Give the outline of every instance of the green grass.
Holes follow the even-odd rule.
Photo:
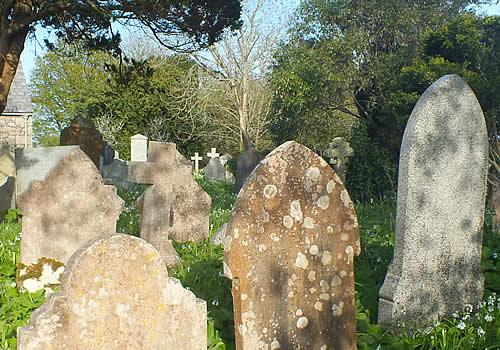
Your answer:
[[[402,332],[396,335],[382,329],[376,325],[378,291],[382,283],[393,253],[395,220],[395,201],[382,203],[362,204],[356,205],[361,234],[362,253],[356,260],[356,294],[358,341],[358,349],[365,349],[500,349],[500,314],[498,298],[492,293],[500,293],[500,276],[497,266],[500,247],[500,236],[493,232],[490,212],[486,214],[482,265],[485,278],[485,300],[472,311],[466,309],[424,331],[419,331],[403,326]],[[231,282],[222,276],[223,249],[206,241],[196,244],[192,243],[174,244],[182,260],[182,265],[168,273],[180,280],[184,286],[206,301],[209,315],[208,334],[209,349],[215,350],[234,349],[234,332],[231,290]],[[33,294],[19,293],[15,287],[15,271],[19,255],[19,238],[20,228],[14,211],[0,226],[0,349],[15,349],[16,328],[27,323],[32,311],[44,301],[43,292]],[[212,197],[212,210],[210,214],[210,235],[214,234],[217,229],[229,219],[231,207],[235,199],[231,185],[218,182],[209,182],[198,176],[197,180]],[[138,214],[133,204],[144,188],[137,187],[127,191],[119,190],[119,195],[125,200],[126,208],[118,223],[118,232],[138,235]]]

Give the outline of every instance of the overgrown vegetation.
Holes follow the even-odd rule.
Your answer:
[[[466,305],[449,319],[441,320],[422,332],[402,324],[402,332],[397,334],[385,331],[376,324],[378,292],[393,254],[395,222],[395,199],[388,201],[362,204],[358,203],[356,208],[360,224],[362,253],[356,260],[356,292],[358,346],[359,350],[368,349],[497,349],[500,345],[500,308],[498,296],[500,292],[500,276],[497,265],[500,246],[500,236],[493,233],[491,213],[486,213],[482,266],[485,277],[485,299],[480,305]],[[234,332],[231,287],[231,282],[222,275],[223,248],[212,244],[208,240],[198,244],[192,243],[174,244],[182,260],[182,265],[169,274],[181,281],[184,286],[194,292],[201,299],[206,300],[209,314],[208,335],[209,349],[216,350],[234,349]],[[18,292],[15,286],[15,272],[19,257],[19,236],[21,228],[14,211],[0,225],[0,349],[16,349],[16,327],[26,324],[33,310],[40,306],[44,299],[43,291],[33,294]],[[210,222],[211,236],[229,218],[231,207],[235,199],[231,186],[220,182],[210,182],[197,175],[197,180],[213,198]],[[138,234],[138,219],[133,203],[142,190],[136,187],[130,190],[120,190],[119,194],[125,199],[126,209],[120,220],[119,231]]]

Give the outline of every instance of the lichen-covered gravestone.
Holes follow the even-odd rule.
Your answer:
[[[160,252],[168,266],[175,266],[179,261],[172,244],[171,239],[182,242],[191,241],[197,242],[209,236],[209,214],[211,203],[211,198],[194,180],[190,163],[176,149],[176,145],[172,143],[149,142],[148,162],[131,162],[129,166],[129,181],[139,183],[151,185],[138,200],[136,204],[141,214],[140,232],[142,238],[154,245]]]
[[[465,304],[476,305],[483,297],[483,278],[480,267],[483,219],[485,202],[488,144],[484,115],[474,93],[458,75],[447,75],[437,81],[425,91],[417,103],[409,119],[403,138],[400,157],[395,249],[393,262],[390,266],[380,293],[379,308],[379,323],[387,324],[405,321],[425,323],[462,309]]]
[[[21,262],[22,266],[18,275],[27,283],[31,283],[30,291],[43,285],[30,279],[30,265],[36,270],[47,270],[50,266],[33,266],[43,261],[53,261],[52,270],[66,263],[74,252],[89,240],[106,234],[111,235],[116,234],[116,222],[123,208],[123,201],[117,196],[115,187],[104,185],[98,170],[88,156],[76,146],[66,146],[24,150],[19,150],[16,154],[16,165],[18,170],[17,193],[17,205],[22,214]],[[46,279],[51,279],[45,271]]]
[[[12,207],[14,200],[15,177],[16,171],[14,158],[14,154],[10,150],[9,145],[0,144],[0,220],[2,219],[4,214]]]
[[[70,260],[62,277],[61,292],[50,296],[41,307],[32,314],[29,325],[18,329],[18,350],[52,350],[67,349],[82,350],[105,349],[162,349],[167,350],[180,349],[207,350],[207,318],[206,303],[198,298],[191,292],[183,288],[177,280],[169,278],[167,270],[157,250],[151,245],[141,239],[126,235],[115,235],[92,241],[77,251]]]
[[[228,226],[224,244],[225,254],[225,274],[233,280],[232,293],[233,297],[237,348],[241,350],[256,349],[302,349],[333,350],[356,349],[354,293],[354,256],[360,253],[358,225],[353,205],[344,186],[328,164],[311,150],[295,142],[287,142],[268,155],[257,168],[241,190]]]

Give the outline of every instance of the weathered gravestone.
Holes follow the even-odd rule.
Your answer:
[[[225,181],[225,169],[221,162],[220,158],[216,157],[212,158],[211,157],[206,167],[204,169],[203,168],[205,177],[210,180]]]
[[[92,122],[82,117],[76,117],[71,121],[71,126],[63,130],[60,137],[60,146],[79,145],[83,152],[88,155],[97,168],[99,169],[101,164],[101,156],[107,152],[106,148],[110,148],[103,139],[102,136],[92,123]]]
[[[488,147],[487,134],[482,110],[473,92],[458,75],[447,75],[438,80],[426,90],[417,103],[409,119],[403,138],[400,156],[395,250],[393,259],[380,292],[378,321],[384,325],[401,321],[424,323],[463,309],[464,304],[478,305],[483,295],[483,277],[480,267],[483,218],[485,201]]]
[[[8,145],[0,144],[0,221],[7,211],[13,206],[14,198],[15,180],[16,170],[15,165],[14,154],[10,150]]]
[[[198,242],[207,237],[209,230],[209,212],[211,204],[210,196],[198,185],[192,176],[190,163],[176,149],[176,145],[172,143],[150,142],[149,147],[148,162],[131,162],[129,166],[129,181],[151,185],[138,200],[136,204],[141,214],[141,237],[155,246],[160,252],[168,266],[175,266],[179,261],[172,244],[171,239],[181,242],[192,241]]]
[[[225,274],[233,280],[232,288],[237,349],[356,349],[354,293],[354,256],[359,254],[360,248],[357,218],[351,200],[344,186],[328,164],[311,150],[295,142],[287,142],[266,157],[245,184],[238,197],[231,220],[228,224],[224,245],[225,253]]]
[[[207,350],[207,318],[206,303],[198,298],[191,292],[183,288],[177,280],[169,278],[167,270],[158,252],[149,244],[141,239],[126,235],[115,235],[92,241],[77,251],[70,260],[62,277],[61,292],[50,296],[41,307],[32,314],[29,325],[18,329],[18,350],[47,350],[70,349],[81,350],[104,349],[162,349],[169,350],[180,349]]]
[[[329,162],[333,167],[336,173],[344,184],[346,179],[345,179],[349,158],[354,155],[354,151],[351,147],[349,143],[339,136],[333,139],[324,153],[325,157],[329,158]]]
[[[43,259],[65,264],[73,253],[90,239],[106,234],[111,235],[116,233],[116,222],[122,210],[123,202],[117,195],[114,186],[105,186],[97,169],[87,155],[76,146],[65,146],[33,149],[29,150],[19,149],[16,153],[16,164],[18,173],[17,190],[17,205],[22,214],[21,262],[20,277],[30,274],[30,265],[36,264]]]

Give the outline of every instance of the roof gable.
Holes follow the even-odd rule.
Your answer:
[[[4,111],[5,114],[29,113],[33,113],[33,108],[31,98],[23,71],[21,63],[19,63],[16,74],[12,83],[9,94],[6,107]]]

